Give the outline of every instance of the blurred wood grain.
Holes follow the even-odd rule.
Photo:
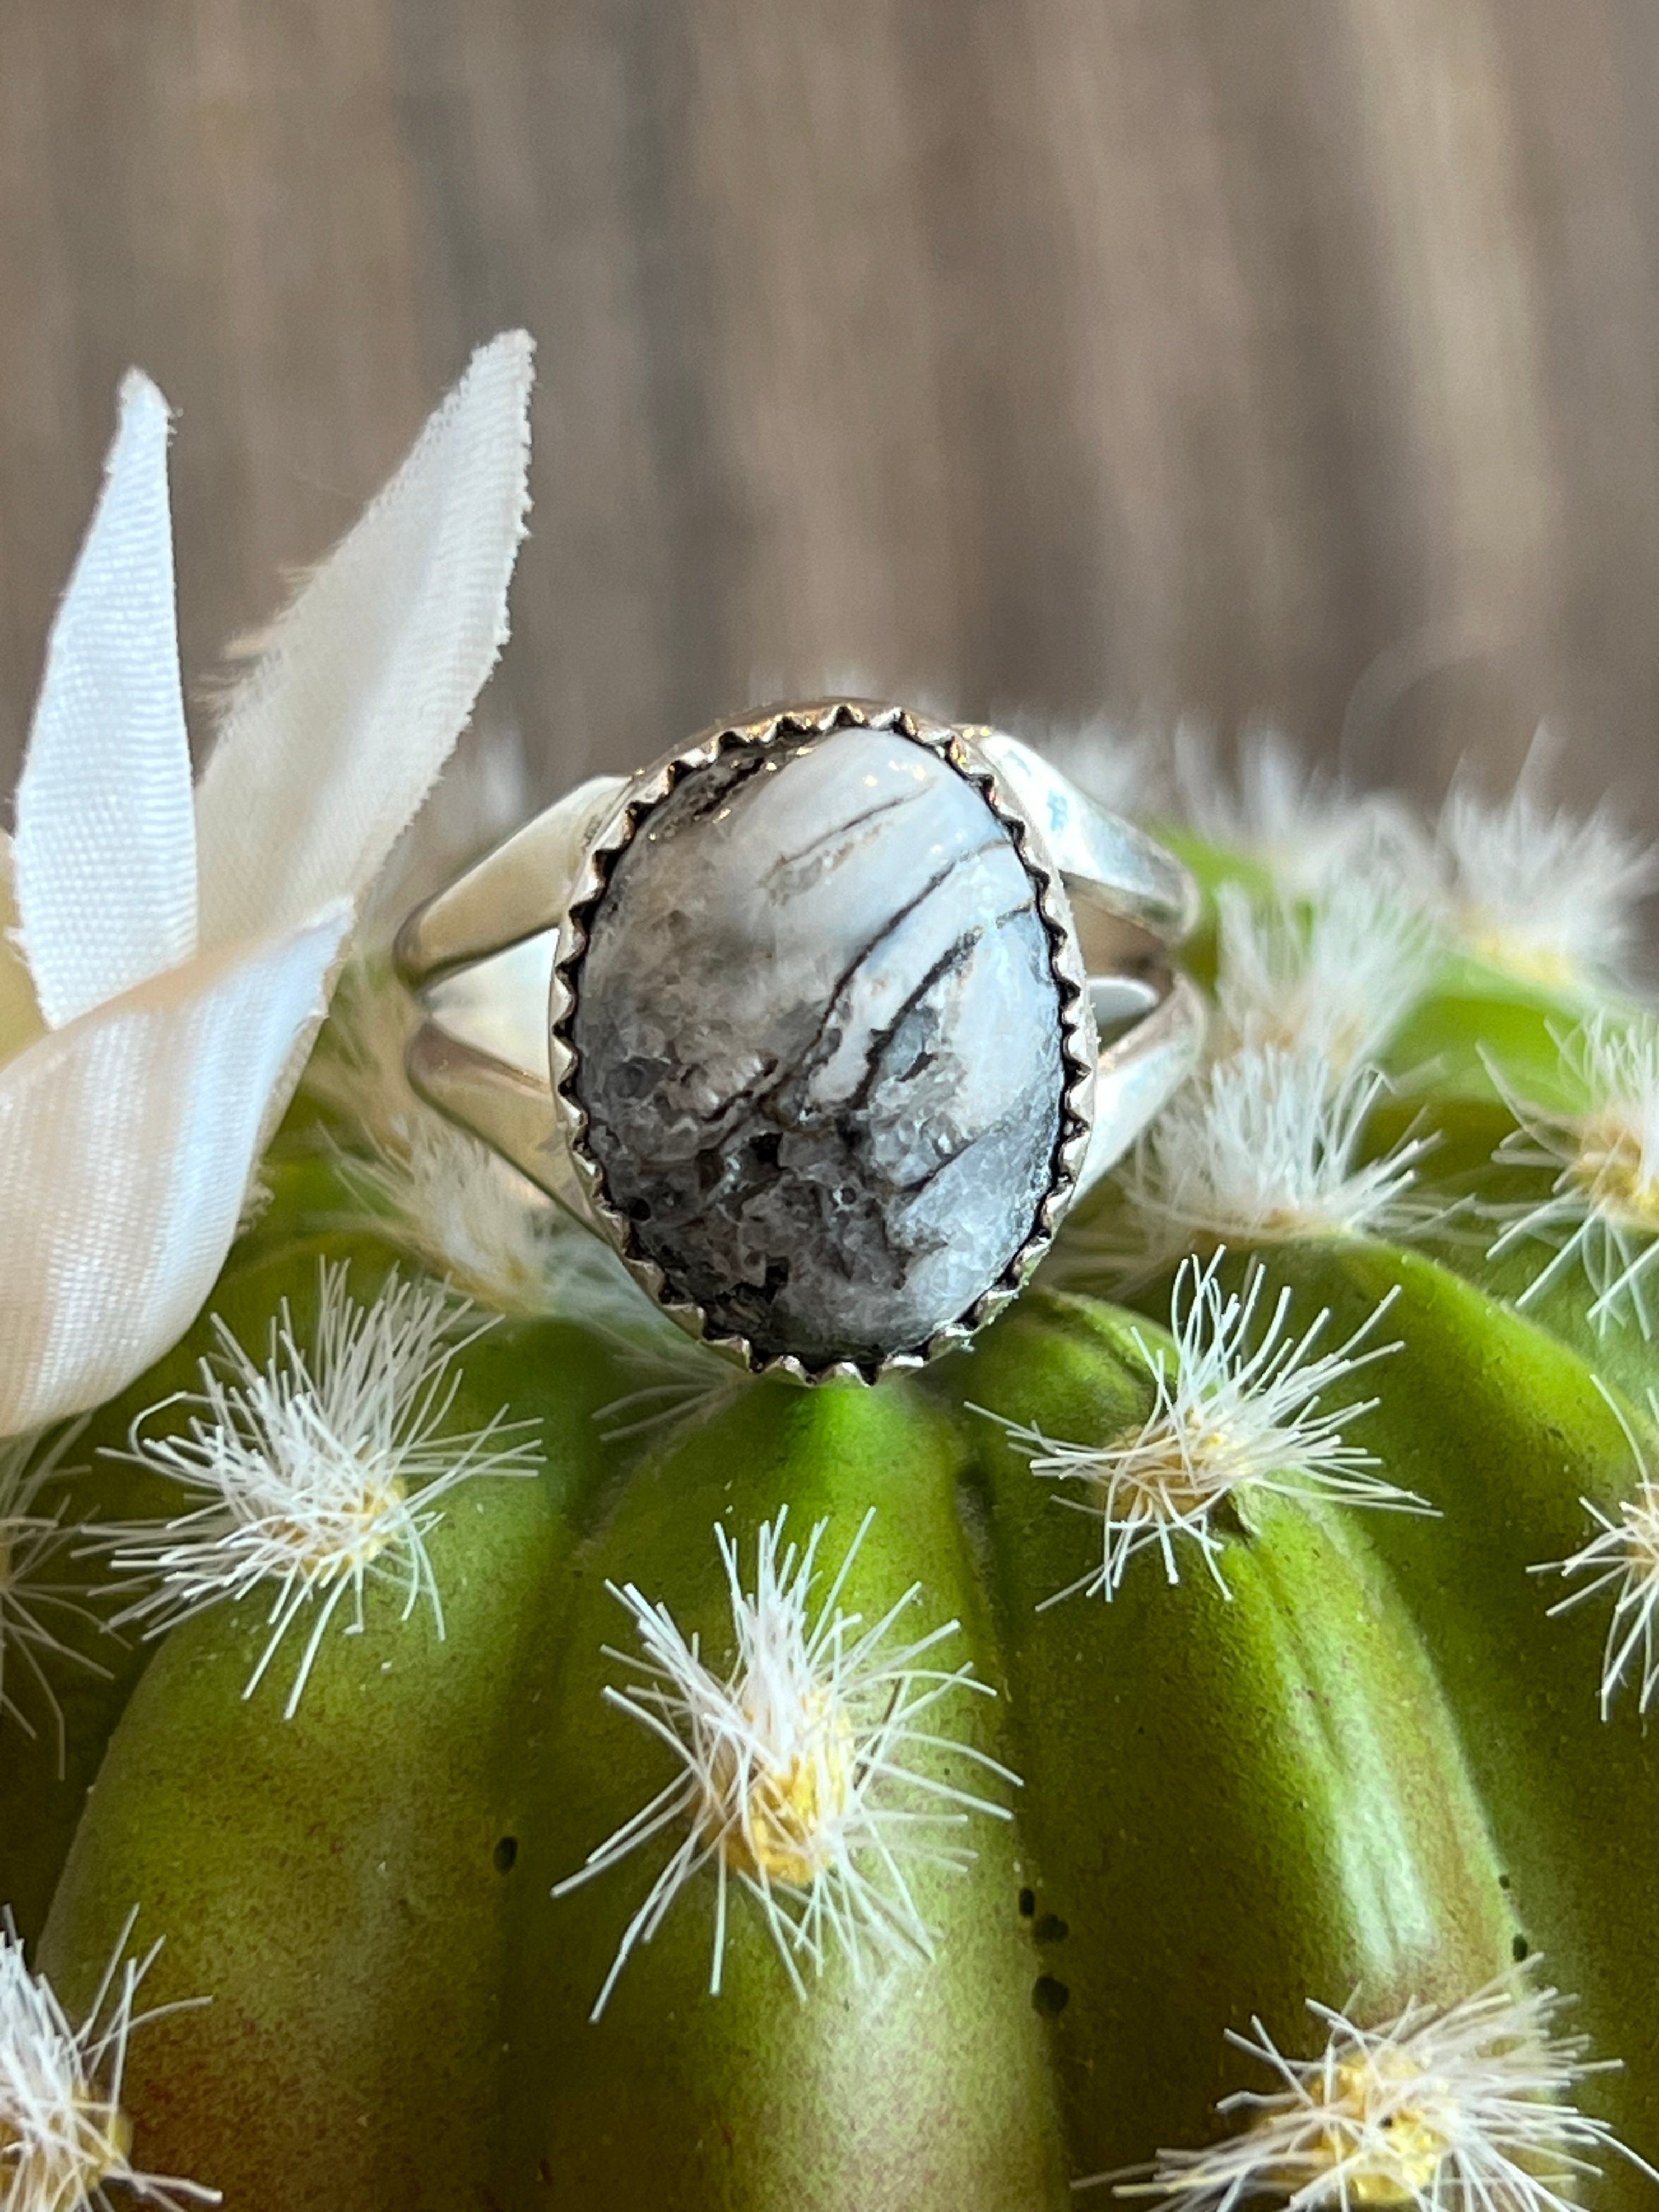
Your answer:
[[[120,371],[142,362],[179,409],[174,477],[185,668],[200,681],[349,520],[481,336],[522,321],[539,342],[533,516],[495,707],[522,723],[541,787],[648,757],[718,713],[839,680],[1032,725],[1195,711],[1226,728],[1271,716],[1312,747],[1435,785],[1464,750],[1506,775],[1541,717],[1568,739],[1565,780],[1582,796],[1613,777],[1659,826],[1659,13],[1648,0],[8,0],[0,15],[0,784],[21,747],[46,624],[94,494]]]

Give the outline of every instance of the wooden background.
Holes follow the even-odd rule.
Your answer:
[[[1659,9],[1653,0],[3,0],[0,7],[0,790],[21,746],[48,615],[91,502],[120,370],[142,362],[179,409],[174,479],[186,672],[207,683],[226,641],[272,609],[285,567],[315,556],[354,515],[481,336],[522,320],[539,341],[533,520],[497,702],[521,721],[544,790],[595,764],[631,764],[721,712],[839,680],[1030,725],[1195,709],[1227,729],[1263,714],[1373,775],[1394,764],[1432,788],[1462,751],[1507,775],[1541,716],[1569,741],[1563,779],[1580,796],[1616,776],[1633,810],[1659,829]]]

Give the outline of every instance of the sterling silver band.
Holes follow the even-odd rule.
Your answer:
[[[550,1196],[614,1244],[636,1276],[678,1322],[756,1372],[780,1369],[808,1382],[913,1365],[963,1343],[1015,1295],[1048,1248],[1067,1206],[1119,1158],[1193,1066],[1203,1036],[1202,1000],[1168,957],[1196,918],[1197,891],[1182,865],[1140,831],[1092,803],[1030,747],[988,727],[941,725],[898,708],[834,699],[774,709],[710,730],[633,778],[597,777],[577,787],[406,920],[397,941],[396,963],[424,1011],[407,1054],[411,1084],[433,1107],[486,1141]],[[879,932],[890,970],[872,982],[864,945],[814,1025],[810,1074],[788,1066],[792,1108],[775,1070],[743,1100],[743,1082],[714,1083],[698,1172],[734,1253],[778,1239],[779,1146],[810,1154],[787,1196],[821,1206],[835,1248],[818,1256],[816,1291],[765,1284],[814,1267],[784,1237],[766,1276],[734,1260],[731,1296],[680,1192],[678,1156],[641,1198],[625,1133],[649,1057],[605,1073],[594,1042],[614,1002],[623,1034],[658,1036],[678,967],[712,952],[670,947],[660,924],[757,903],[752,884],[721,890],[709,870],[740,866],[799,789],[818,810],[852,772],[875,793],[864,812],[832,812],[819,857],[774,860],[769,874],[794,868],[816,927],[840,914],[840,881],[868,888],[878,864],[892,913]],[[947,1313],[927,1309],[953,1279],[937,1218],[919,1225],[915,1194],[930,1176],[889,1177],[873,1215],[865,1191],[826,1193],[817,1144],[866,1148],[860,1112],[876,1111],[889,1150],[923,1137],[895,1102],[951,1093],[924,1081],[930,1060],[974,1074],[973,1040],[946,1036],[938,990],[972,991],[982,1012],[996,958],[1030,997],[1034,963],[1060,1031],[1051,1106],[1034,1094],[1021,1108],[1045,1181],[1024,1233],[988,1279]],[[1024,884],[1024,897],[963,929],[940,902],[969,896],[972,869]],[[1006,1183],[1008,1116],[939,1149],[945,1176],[977,1150]],[[860,1297],[857,1224],[890,1295],[868,1326],[846,1318]],[[775,964],[769,950],[708,971],[750,1000]],[[936,916],[948,949],[907,995],[904,959],[928,957],[917,914]],[[924,1047],[877,1078],[873,1057],[926,1016]],[[767,1091],[766,1168],[739,1172],[737,1153],[755,1147],[755,1098]],[[927,874],[919,840],[944,863],[909,898],[888,881],[897,861]],[[789,954],[779,950],[768,1022],[791,1023]],[[836,1073],[849,1029],[864,1042],[855,1083]],[[593,944],[610,1000],[582,996]],[[786,1309],[817,1296],[842,1316],[817,1322]],[[672,866],[686,898],[653,893],[652,872]],[[616,946],[629,903],[651,926]],[[684,1103],[650,1127],[684,1130]]]

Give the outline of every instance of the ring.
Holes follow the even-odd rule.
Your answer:
[[[944,725],[901,708],[840,699],[772,709],[708,731],[633,777],[596,777],[574,790],[406,919],[394,948],[398,969],[422,1006],[405,1063],[414,1089],[612,1244],[638,1280],[680,1325],[752,1371],[868,1380],[961,1346],[1017,1294],[1049,1246],[1070,1204],[1120,1157],[1194,1065],[1204,1032],[1202,1000],[1168,956],[1194,921],[1198,893],[1177,859],[1082,794],[1030,747],[983,726]]]

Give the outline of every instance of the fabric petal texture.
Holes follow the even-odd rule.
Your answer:
[[[50,634],[46,671],[15,801],[15,894],[22,941],[42,1013],[54,1028],[188,958],[196,949],[197,866],[190,763],[179,666],[167,465],[169,410],[158,388],[136,370],[125,377],[102,493]]]
[[[340,901],[301,931],[174,970],[40,1041],[0,1073],[0,1436],[21,1432],[92,1406],[116,1393],[175,1342],[201,1308],[231,1243],[252,1170],[265,1102],[301,1030],[321,1008],[325,976],[353,917]]]
[[[265,652],[231,703],[198,792],[203,946],[215,949],[258,929],[294,927],[331,896],[364,891],[439,774],[507,635],[506,592],[525,524],[532,341],[514,331],[479,349],[458,387],[428,422],[400,470],[273,627]]]

